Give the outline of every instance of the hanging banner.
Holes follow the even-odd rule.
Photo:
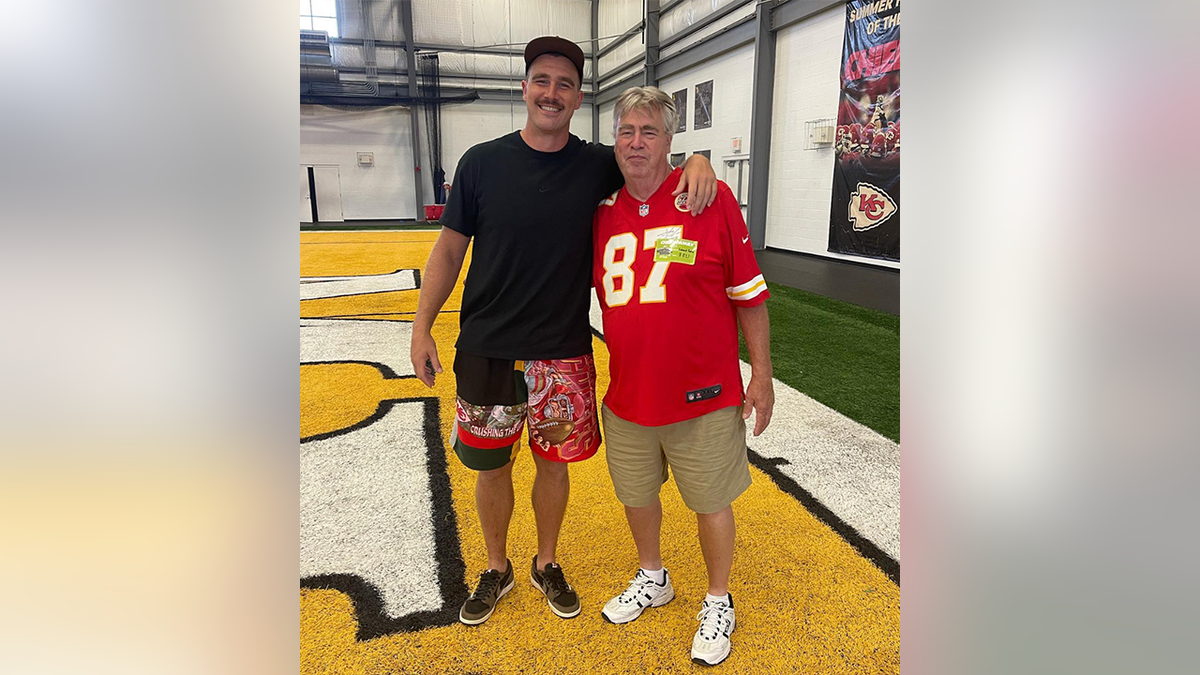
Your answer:
[[[846,23],[841,76],[842,83],[835,138],[835,161],[828,251],[833,252],[899,261],[900,245],[900,0],[850,0],[846,5]]]

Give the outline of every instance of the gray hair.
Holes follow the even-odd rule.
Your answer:
[[[613,115],[613,131],[616,138],[622,117],[627,113],[634,110],[646,110],[661,114],[664,125],[664,130],[668,138],[672,138],[678,126],[679,115],[675,107],[673,98],[657,87],[648,86],[646,87],[631,87],[622,92],[616,102]]]

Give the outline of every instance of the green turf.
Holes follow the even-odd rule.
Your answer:
[[[772,297],[767,302],[770,318],[772,363],[775,378],[889,438],[899,443],[899,372],[900,319],[896,316],[772,283],[768,285]],[[741,358],[749,359],[743,342],[740,346]]]

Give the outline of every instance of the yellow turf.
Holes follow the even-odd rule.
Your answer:
[[[688,660],[696,613],[706,590],[703,561],[697,540],[695,518],[682,503],[672,481],[663,488],[663,555],[678,594],[675,600],[622,627],[605,623],[598,613],[605,602],[624,587],[636,568],[636,553],[605,467],[603,445],[596,457],[572,467],[572,495],[557,554],[583,602],[583,614],[569,621],[556,618],[528,579],[530,559],[536,549],[535,526],[529,500],[533,464],[524,448],[514,470],[517,500],[508,542],[518,582],[486,623],[476,627],[454,625],[357,642],[353,607],[348,597],[334,590],[301,590],[301,660],[303,673],[638,673],[708,671]],[[731,656],[712,673],[899,673],[899,587],[757,469],[752,468],[753,485],[734,505],[738,528],[731,590],[738,610]],[[344,428],[367,418],[383,399],[430,395],[430,391],[415,380],[387,381],[373,368],[351,364],[301,366],[301,437]],[[436,232],[302,232],[301,276],[381,274],[404,268],[423,269]],[[301,302],[301,317],[346,316],[411,321],[416,305],[416,290]],[[472,587],[487,558],[474,511],[473,476],[447,448],[449,471],[468,583]],[[444,371],[433,390],[445,412],[454,410],[453,343],[458,331],[458,313],[442,313],[434,327]],[[602,341],[593,341],[601,396],[607,388],[607,351]],[[461,281],[444,310],[457,310],[461,301]],[[442,412],[443,441],[448,440],[453,417]]]

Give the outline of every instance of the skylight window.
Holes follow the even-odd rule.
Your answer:
[[[299,0],[300,14],[300,30],[314,30],[327,32],[330,38],[335,38],[339,36],[336,6],[336,0]]]

